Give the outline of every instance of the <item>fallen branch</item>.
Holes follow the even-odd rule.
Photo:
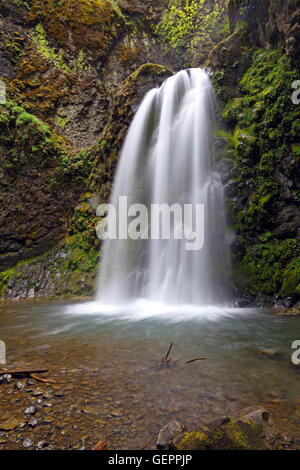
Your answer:
[[[185,361],[185,364],[189,364],[194,362],[199,361],[207,360],[207,358],[199,357],[200,358],[195,358]]]
[[[178,363],[182,362],[184,364],[189,364],[193,363],[197,361],[202,361],[207,360],[207,358],[201,357],[197,357],[184,361],[179,359],[175,360],[169,357],[173,347],[173,343],[171,343],[167,352],[157,364],[154,368],[162,368],[175,367]]]
[[[53,380],[45,378],[40,378],[42,377],[37,376],[34,374],[30,374],[30,376],[31,378],[43,383],[50,383],[54,384],[57,383]]]
[[[2,370],[4,369],[0,370],[0,376],[5,375],[11,375],[12,377],[29,376],[29,377],[33,375],[31,374],[37,374],[46,373],[50,371],[47,369],[43,369],[23,370]]]
[[[167,353],[165,357],[162,358],[162,362],[166,362],[167,361],[173,347],[173,343],[171,343]]]

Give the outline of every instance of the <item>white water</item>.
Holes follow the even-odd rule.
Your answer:
[[[96,299],[99,304],[121,306],[143,299],[151,303],[166,304],[178,307],[189,305],[224,305],[228,299],[225,279],[229,272],[230,261],[229,248],[226,242],[226,222],[223,187],[219,173],[214,170],[212,133],[214,117],[214,104],[212,87],[208,75],[200,69],[192,69],[188,71],[182,71],[170,78],[159,88],[153,89],[146,95],[135,116],[126,138],[115,177],[111,204],[118,208],[119,196],[128,196],[128,204],[144,203],[150,209],[151,204],[205,204],[205,235],[204,248],[200,251],[186,251],[186,240],[108,240],[104,242],[99,277],[99,285]]]

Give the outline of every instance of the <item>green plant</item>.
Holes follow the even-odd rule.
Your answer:
[[[189,40],[193,46],[202,41],[212,44],[220,39],[217,33],[217,27],[223,18],[225,10],[226,2],[224,1],[216,2],[212,9],[206,0],[170,0],[167,9],[163,12],[162,20],[156,28],[156,33],[167,39],[172,48],[174,48],[185,45]]]

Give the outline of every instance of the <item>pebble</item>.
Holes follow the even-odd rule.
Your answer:
[[[23,442],[23,446],[24,448],[28,448],[32,446],[33,444],[33,440],[29,438],[26,438]]]
[[[111,411],[111,416],[114,417],[121,417],[123,416],[123,412],[121,410],[115,409]]]
[[[29,406],[31,407],[26,408],[24,412],[26,414],[30,415],[34,415],[36,412],[36,408],[33,406]]]
[[[42,423],[42,424],[49,425],[47,424],[52,424],[54,421],[54,419],[49,418],[45,418]]]
[[[45,441],[40,441],[37,446],[38,449],[40,450],[44,448],[48,447],[49,443]]]
[[[34,427],[37,426],[38,423],[37,419],[34,418],[32,419],[28,422],[28,424],[30,427]]]
[[[226,399],[232,402],[237,400],[237,397],[236,396],[231,394],[227,394],[226,397]]]
[[[24,388],[24,384],[22,382],[18,381],[17,383],[16,381],[15,387],[19,390],[23,390]]]
[[[28,385],[33,386],[31,385],[36,385],[37,383],[37,381],[33,379],[29,379],[28,381]]]

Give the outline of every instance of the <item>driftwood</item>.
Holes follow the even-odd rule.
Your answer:
[[[201,357],[197,357],[187,360],[183,361],[179,359],[175,360],[169,357],[173,347],[173,343],[171,343],[167,352],[157,364],[155,367],[160,369],[161,368],[175,367],[177,365],[181,362],[183,362],[183,364],[188,364],[193,363],[197,361],[202,361],[207,360],[207,358]]]
[[[193,358],[184,362],[185,364],[189,364],[194,362],[199,361],[207,360],[207,358],[199,357],[195,358]]]
[[[56,383],[55,381],[50,379],[44,378],[37,376],[34,374],[30,374],[30,376],[31,378],[43,383],[50,383],[54,384]]]
[[[10,375],[14,378],[23,378],[28,377],[34,379],[39,382],[46,383],[50,383],[54,384],[57,383],[53,380],[46,378],[41,377],[35,374],[40,374],[49,372],[49,369],[32,369],[10,370],[6,370],[0,369],[0,376],[6,375]]]
[[[31,369],[19,370],[6,370],[0,369],[0,377],[1,375],[5,375],[7,374],[12,376],[13,377],[28,376],[32,376],[32,374],[39,374],[49,372],[49,370],[47,369],[35,369],[29,370]]]

